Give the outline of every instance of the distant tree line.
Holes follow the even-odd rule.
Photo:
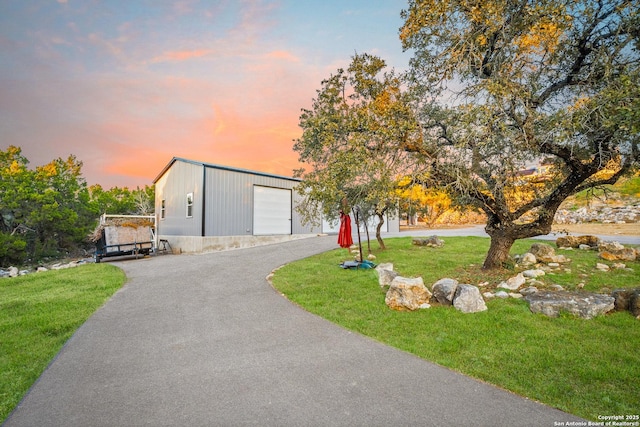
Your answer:
[[[99,185],[88,186],[82,175],[82,162],[72,155],[65,159],[58,158],[45,165],[30,169],[29,162],[19,147],[10,146],[4,151],[0,151],[0,266],[29,263],[37,263],[47,259],[82,255],[94,250],[87,236],[95,229],[101,213],[118,214],[154,214],[154,186],[133,189],[114,187],[106,191]]]

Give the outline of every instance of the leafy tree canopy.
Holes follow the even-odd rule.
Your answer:
[[[639,142],[640,104],[639,68],[640,2],[636,0],[595,1],[591,0],[554,0],[532,1],[498,0],[480,1],[437,0],[410,0],[408,9],[401,13],[405,23],[399,32],[403,47],[413,51],[410,83],[421,127],[400,149],[420,157],[429,173],[423,183],[444,188],[460,203],[470,203],[484,210],[488,217],[487,231],[493,240],[484,267],[501,267],[514,240],[549,233],[556,210],[563,200],[581,190],[612,183],[636,169],[640,160]],[[540,180],[526,182],[519,178],[519,172],[534,164],[544,164],[547,171]]]
[[[101,213],[128,214],[153,213],[154,188],[150,187],[131,191],[126,188],[115,187],[106,192],[98,185],[88,188],[82,173],[82,162],[72,155],[65,159],[59,158],[30,170],[29,163],[19,147],[10,146],[4,151],[0,151],[0,265],[20,264],[28,260],[37,261],[47,257],[56,257],[78,252],[88,244],[86,237],[95,226]]]
[[[375,56],[365,54],[354,56],[348,70],[340,69],[328,79],[324,80],[311,109],[303,111],[300,117],[300,125],[304,134],[294,143],[294,150],[298,152],[300,161],[310,166],[312,170],[299,169],[295,175],[304,178],[298,189],[305,199],[298,209],[309,223],[318,219],[317,212],[322,212],[325,218],[336,219],[341,208],[348,214],[349,208],[357,205],[365,217],[375,214],[380,219],[377,234],[378,242],[384,247],[379,231],[386,213],[395,211],[395,198],[393,193],[395,182],[401,171],[408,167],[405,152],[389,150],[389,146],[397,146],[409,132],[414,131],[416,123],[405,93],[401,90],[402,80],[393,70],[387,72],[385,61]]]
[[[73,156],[63,159],[59,158],[34,170],[28,168],[28,160],[23,156],[20,147],[11,146],[5,151],[0,153],[0,228],[1,238],[6,244],[5,250],[0,254],[0,263],[5,264],[12,262],[20,263],[26,259],[38,259],[73,250],[84,237],[92,221],[92,215],[88,206],[89,198],[85,182],[81,175],[82,163]]]

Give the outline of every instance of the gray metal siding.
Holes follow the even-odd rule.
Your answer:
[[[195,236],[201,235],[202,219],[202,199],[203,167],[185,162],[175,162],[156,183],[156,212],[161,213],[161,201],[165,199],[165,219],[158,219],[158,225],[159,234],[170,235]],[[194,198],[191,218],[186,218],[186,195],[193,192]]]
[[[207,168],[206,191],[206,204],[205,235],[210,236],[251,235],[251,217],[252,213],[251,184],[245,174],[211,168]]]
[[[205,230],[205,236],[230,236],[253,235],[253,189],[255,185],[293,190],[298,183],[298,181],[264,174],[254,174],[247,171],[218,168],[205,164],[177,159],[164,172],[156,181],[156,211],[158,215],[159,234],[185,236],[201,236],[203,223]],[[301,197],[294,190],[292,193],[292,234],[307,234],[317,232],[310,226],[302,226],[300,217],[294,209]],[[186,195],[189,191],[194,193],[193,218],[186,218]],[[165,220],[160,220],[161,202],[165,198]],[[203,182],[204,186],[205,218],[202,222]]]
[[[303,198],[294,188],[300,183],[296,182],[294,183],[293,200],[292,225],[292,234],[302,234],[321,233],[321,226],[314,228],[311,224],[303,225],[301,215],[297,212],[296,208],[301,202]]]
[[[253,224],[253,187],[257,185],[276,188],[293,189],[298,181],[212,168],[207,168],[206,197],[207,204],[206,209],[206,235],[213,236],[252,235],[254,231]],[[293,208],[292,217],[292,228],[293,234],[303,234],[314,232],[308,227],[303,227],[297,214]]]

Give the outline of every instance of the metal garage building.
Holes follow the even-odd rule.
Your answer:
[[[298,179],[174,157],[154,180],[156,197],[155,206],[159,239],[167,240],[174,252],[204,252],[257,245],[310,236],[322,231],[309,225],[302,225],[300,216],[294,209],[300,198],[293,188],[299,183]]]

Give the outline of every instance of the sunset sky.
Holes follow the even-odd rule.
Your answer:
[[[377,54],[397,69],[405,69],[410,54],[403,53],[397,32],[402,23],[399,12],[408,5],[406,0],[246,0],[0,0],[0,150],[12,145],[21,147],[32,168],[72,154],[84,163],[83,174],[89,185],[142,187],[149,184],[174,156],[291,176],[297,164],[297,154],[292,150],[293,140],[301,134],[298,123],[301,108],[309,108],[321,81],[341,67],[347,67],[354,52]]]

